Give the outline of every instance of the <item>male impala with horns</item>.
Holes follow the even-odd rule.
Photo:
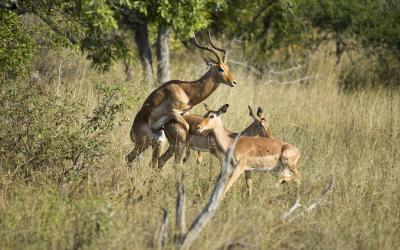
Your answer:
[[[182,116],[186,112],[209,97],[219,86],[222,83],[232,87],[236,85],[234,78],[226,62],[227,57],[224,49],[216,47],[212,41],[209,31],[208,36],[211,47],[200,45],[195,36],[194,39],[195,43],[198,48],[211,52],[214,55],[216,60],[208,57],[203,57],[206,63],[210,68],[200,79],[193,81],[172,80],[163,84],[155,90],[148,96],[135,118],[130,132],[130,136],[135,145],[133,150],[125,157],[129,167],[133,160],[151,145],[155,148],[152,159],[152,165],[156,164],[157,159],[161,153],[161,142],[163,133],[162,129],[164,125],[171,120],[173,120],[184,127],[187,132],[189,129],[189,125]],[[221,58],[217,51],[222,52],[222,60]]]

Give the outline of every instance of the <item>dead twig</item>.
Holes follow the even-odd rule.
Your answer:
[[[177,186],[177,192],[178,194],[176,204],[176,226],[178,230],[178,233],[176,238],[179,243],[182,241],[182,238],[185,233],[185,191],[182,182],[179,182]]]
[[[291,208],[290,206],[288,211],[283,214],[282,219],[284,221],[291,221],[297,218],[302,216],[306,213],[309,213],[319,205],[321,205],[326,199],[333,189],[334,183],[334,179],[332,175],[331,175],[327,189],[322,193],[320,197],[313,202],[308,206],[305,206],[300,203],[300,198],[298,198]],[[291,215],[301,207],[303,208],[303,210],[294,215]]]
[[[246,63],[230,59],[229,62],[231,64],[238,65],[246,68],[257,75],[259,75],[260,76],[264,74],[259,70],[256,68]]]
[[[226,155],[222,169],[213,192],[210,197],[208,203],[194,221],[186,234],[183,238],[182,243],[180,246],[180,249],[188,249],[199,235],[206,225],[214,215],[218,206],[220,201],[222,200],[224,191],[227,183],[232,173],[234,168],[231,163],[234,148],[239,137],[240,136],[236,136],[235,140],[230,146]]]
[[[263,84],[280,85],[289,85],[302,83],[304,81],[311,79],[317,78],[320,76],[316,75],[314,76],[306,76],[302,78],[288,81],[280,81],[272,79],[273,80],[269,80]]]
[[[168,222],[168,213],[167,209],[163,208],[163,217],[162,222],[160,228],[159,235],[158,239],[157,244],[159,250],[163,249],[163,247],[165,244],[165,240],[167,237],[167,230],[166,230]]]

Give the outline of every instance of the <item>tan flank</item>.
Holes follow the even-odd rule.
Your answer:
[[[175,153],[175,163],[180,162],[182,156],[186,149],[186,154],[184,161],[188,159],[191,150],[197,151],[197,162],[200,163],[202,158],[202,152],[209,152],[218,158],[222,164],[222,157],[217,148],[214,138],[209,134],[197,134],[196,131],[197,127],[203,119],[203,116],[197,115],[183,115],[184,118],[190,126],[188,135],[182,126],[172,121],[169,122],[165,125],[164,130],[170,144],[170,146],[166,152],[162,155],[158,162],[160,169]],[[259,106],[256,114],[249,105],[249,115],[253,118],[253,122],[250,125],[240,132],[240,135],[251,136],[272,137],[271,130],[263,111]],[[234,138],[238,133],[232,131],[224,127],[225,132],[229,137]],[[207,111],[211,112],[207,105],[205,104]]]
[[[226,193],[242,173],[245,172],[246,184],[248,188],[249,196],[251,193],[251,171],[267,171],[278,175],[278,184],[294,180],[299,185],[301,181],[301,177],[297,169],[297,162],[300,157],[300,153],[298,149],[292,145],[275,138],[255,137],[243,136],[238,139],[233,155],[234,162],[238,164],[230,178],[224,192]],[[208,132],[214,137],[219,151],[226,153],[229,146],[234,139],[227,134],[222,124],[221,115],[227,111],[229,105],[225,104],[217,111],[207,112],[202,121],[197,128],[198,133]]]

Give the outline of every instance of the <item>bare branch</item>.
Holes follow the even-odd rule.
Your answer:
[[[308,213],[317,207],[317,206],[322,204],[326,199],[333,189],[334,181],[333,176],[331,175],[327,189],[321,194],[321,196],[308,206],[305,206],[300,203],[300,198],[296,200],[294,204],[288,211],[283,214],[282,219],[282,220],[287,221],[291,221],[298,217],[302,216],[306,213]],[[299,212],[295,215],[291,216],[293,213],[303,206],[303,210]]]
[[[293,71],[300,70],[302,67],[300,65],[296,65],[296,66],[291,68],[280,71],[276,71],[272,69],[271,70],[270,69],[268,73],[272,75],[280,75],[288,73]]]
[[[317,75],[315,76],[306,76],[302,78],[294,80],[286,81],[281,82],[277,80],[269,80],[263,84],[280,85],[285,85],[298,84],[304,81],[311,79],[318,78],[319,76]]]
[[[283,220],[287,220],[285,219],[287,218],[295,211],[299,208],[303,206],[300,203],[300,198],[298,198],[292,207],[286,212],[284,214],[282,217]]]
[[[180,181],[177,186],[177,192],[178,194],[176,204],[176,226],[178,229],[178,233],[177,238],[178,242],[181,242],[182,238],[185,233],[185,194],[184,185]]]
[[[168,212],[164,207],[163,209],[163,218],[162,223],[160,227],[160,229],[158,241],[157,243],[158,247],[159,250],[163,249],[163,247],[165,244],[165,240],[167,237],[167,231],[168,217]]]
[[[262,75],[263,75],[261,71],[254,67],[246,63],[230,59],[229,59],[228,63],[231,64],[242,66],[246,68],[257,75],[261,76]]]
[[[222,199],[226,185],[234,169],[231,163],[233,152],[237,141],[239,137],[239,134],[235,139],[233,143],[229,146],[223,165],[221,172],[219,176],[215,187],[213,191],[207,204],[202,211],[194,221],[189,229],[187,233],[184,237],[180,249],[188,249],[199,235],[206,225],[214,215],[219,203]]]
[[[318,199],[313,203],[309,206],[305,208],[306,212],[310,212],[312,210],[317,206],[322,203],[326,200],[328,194],[332,191],[334,183],[334,180],[332,175],[330,176],[330,180],[328,186],[328,187],[321,195],[319,199]]]

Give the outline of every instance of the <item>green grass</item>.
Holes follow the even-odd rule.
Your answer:
[[[301,152],[299,167],[303,180],[300,189],[293,184],[285,185],[278,189],[274,187],[275,179],[272,175],[261,173],[253,175],[253,196],[247,199],[244,176],[235,184],[221,204],[215,216],[195,242],[193,249],[218,249],[226,247],[229,242],[244,242],[265,249],[398,249],[400,245],[400,167],[397,157],[400,147],[400,94],[398,90],[378,88],[345,93],[338,91],[341,65],[337,66],[321,52],[310,59],[308,73],[319,76],[306,84],[285,86],[265,85],[266,79],[257,79],[233,66],[239,85],[233,89],[222,85],[206,102],[213,108],[229,102],[230,108],[223,118],[226,126],[234,130],[240,130],[252,120],[247,113],[247,105],[262,106],[268,116],[274,135],[298,147]],[[146,151],[140,162],[134,163],[132,172],[127,170],[124,157],[132,148],[128,133],[135,113],[151,89],[141,85],[139,72],[133,82],[123,82],[123,68],[115,67],[110,73],[100,74],[87,67],[85,71],[86,60],[76,59],[76,65],[71,65],[69,80],[62,78],[60,94],[67,90],[73,90],[74,98],[86,100],[86,110],[92,110],[96,97],[91,86],[100,80],[111,84],[123,84],[132,99],[132,108],[120,116],[127,119],[109,135],[108,154],[88,177],[59,184],[46,177],[46,173],[35,173],[32,181],[26,182],[3,170],[0,175],[0,249],[78,249],[138,249],[153,248],[162,216],[162,206],[170,210],[169,237],[169,249],[173,248],[174,216],[177,183],[183,172],[187,198],[187,224],[191,222],[206,203],[220,171],[218,161],[207,154],[201,165],[197,165],[192,153],[188,164],[175,166],[170,161],[161,172],[149,167],[151,152]],[[283,222],[280,216],[300,197],[302,203],[307,204],[319,196],[321,191],[325,189],[331,173],[335,179],[334,189],[326,202],[311,212],[291,222]],[[193,79],[193,75],[200,76],[205,70],[193,66],[179,67],[174,63],[173,76],[183,79]],[[200,104],[192,112],[200,114],[205,112]],[[57,78],[50,83],[56,86],[60,83]]]

